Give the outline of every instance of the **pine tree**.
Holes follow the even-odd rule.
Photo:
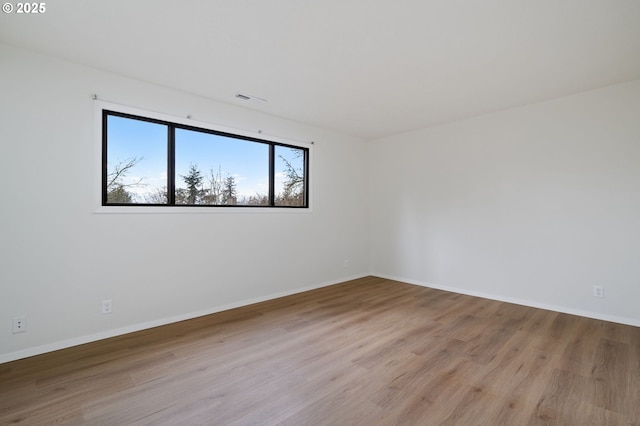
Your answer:
[[[222,191],[222,204],[227,205],[233,205],[237,204],[237,194],[235,178],[233,176],[229,176],[224,180],[224,185]]]
[[[202,189],[201,190],[202,185],[203,177],[197,166],[197,164],[191,163],[189,171],[187,175],[181,175],[184,181],[187,186],[187,191],[186,204],[198,204],[199,199]]]

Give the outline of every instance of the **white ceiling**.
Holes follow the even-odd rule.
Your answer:
[[[46,12],[41,15],[0,14],[0,41],[146,81],[368,139],[376,138],[595,88],[640,78],[640,0],[210,0],[57,0],[46,2]],[[269,100],[265,103],[239,100],[233,96],[239,92]]]

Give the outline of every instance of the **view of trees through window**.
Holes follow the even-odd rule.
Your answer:
[[[307,163],[308,149],[267,141],[236,136],[123,114],[105,111],[103,135],[103,205],[263,206],[292,207],[307,207]]]

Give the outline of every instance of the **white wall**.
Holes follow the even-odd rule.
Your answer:
[[[255,112],[35,54],[0,44],[0,178],[1,219],[0,224],[0,362],[170,321],[365,275],[368,271],[366,207],[366,166],[363,141]],[[181,117],[191,114],[197,120],[304,141],[314,141],[312,165],[313,211],[192,214],[95,214],[97,168],[93,92],[110,101]],[[28,332],[11,334],[11,318],[26,315]],[[107,298],[113,299],[113,314],[101,315],[101,300]]]
[[[410,282],[600,318],[640,325],[640,80],[542,103],[527,106],[375,141],[370,146],[370,192],[371,270],[374,274]],[[604,285],[605,299],[597,299],[592,296],[592,285]]]
[[[625,84],[367,143],[353,138],[35,54],[0,44],[0,213],[0,362],[75,344],[372,273],[409,282],[640,325],[640,81]],[[299,140],[313,140],[313,211],[300,213],[128,214],[96,214],[96,140],[92,92],[114,102],[182,117],[190,114],[197,120]],[[27,315],[28,332],[11,335],[11,317]],[[101,316],[100,302],[112,297],[115,312]],[[591,286],[605,286],[605,299],[593,299]]]

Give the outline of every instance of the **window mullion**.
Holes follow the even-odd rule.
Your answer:
[[[175,205],[175,126],[169,124],[168,129],[168,140],[167,147],[168,151],[167,156],[168,160],[167,165],[167,203],[170,205]]]
[[[275,147],[273,144],[269,144],[269,206],[271,207],[275,206]]]

